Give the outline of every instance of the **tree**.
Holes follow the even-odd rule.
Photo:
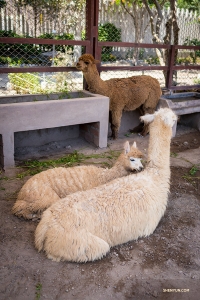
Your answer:
[[[56,19],[56,15],[61,8],[61,3],[64,1],[60,0],[14,0],[15,4],[15,5],[18,9],[21,7],[32,7],[33,12],[34,16],[34,34],[36,38],[37,32],[37,28],[41,21],[42,16],[43,18],[42,11],[43,13],[43,14],[53,19]]]
[[[114,0],[115,4],[121,5],[125,9],[127,13],[132,16],[134,24],[135,26],[138,15],[137,17],[137,12],[136,8],[134,14],[130,13],[130,7],[134,11],[134,7],[141,9],[146,10],[148,14],[152,37],[152,42],[155,44],[178,44],[178,39],[179,29],[177,21],[176,12],[176,0],[171,0],[167,3],[163,0]],[[169,17],[165,25],[165,35],[162,41],[160,35],[160,31],[161,25],[163,18],[163,9],[164,5],[169,5],[170,11]],[[156,47],[156,53],[162,67],[168,63],[169,53],[167,49],[162,51]],[[136,56],[132,58],[137,61],[138,58],[138,53],[136,52]],[[136,38],[135,42],[138,42],[138,37],[136,33]],[[165,80],[166,78],[166,72],[164,72]],[[137,27],[136,30],[137,33]]]
[[[199,0],[179,0],[177,1],[177,5],[180,9],[181,8],[192,10],[194,11],[197,10],[200,12],[200,4]]]

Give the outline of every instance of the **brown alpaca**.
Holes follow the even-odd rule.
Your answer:
[[[155,110],[158,102],[161,95],[161,89],[158,80],[150,76],[143,75],[139,76],[134,76],[127,78],[117,78],[111,79],[104,81],[100,78],[96,65],[99,61],[95,60],[91,54],[85,54],[80,57],[78,62],[76,66],[77,69],[82,71],[90,92],[99,94],[107,96],[110,98],[110,119],[112,135],[113,139],[116,139],[118,137],[118,133],[120,126],[122,114],[123,111],[131,111],[140,108],[142,115],[148,113],[152,114]],[[142,130],[141,135],[145,136],[148,132],[148,125],[144,125]]]

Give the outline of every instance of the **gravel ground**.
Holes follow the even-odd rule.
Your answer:
[[[179,126],[177,133],[171,144],[171,166],[172,178],[168,206],[165,214],[153,234],[148,237],[114,247],[106,257],[98,261],[83,264],[64,262],[55,262],[48,260],[44,253],[38,253],[34,247],[34,231],[38,223],[17,218],[11,214],[11,209],[15,201],[18,191],[29,177],[21,179],[14,176],[22,170],[16,168],[6,175],[1,174],[0,203],[1,216],[0,221],[0,235],[1,239],[0,250],[1,259],[0,264],[0,300],[12,300],[52,299],[64,300],[69,299],[86,300],[160,299],[178,299],[198,300],[200,291],[200,221],[199,217],[200,207],[200,132]],[[145,152],[148,146],[148,137],[142,138],[135,135],[128,137],[122,136],[116,141],[108,141],[111,149],[122,149],[122,145],[125,140],[136,140],[139,148]],[[89,146],[82,149],[86,153],[100,153],[107,150],[93,148]],[[195,174],[191,175],[190,171],[192,167],[196,168]],[[56,153],[52,152],[52,156],[57,157],[63,152]],[[8,181],[4,179],[4,175],[8,176]],[[99,165],[102,161],[98,160]]]

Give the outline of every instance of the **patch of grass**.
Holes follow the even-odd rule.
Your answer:
[[[171,152],[170,155],[170,157],[177,157],[179,155],[177,153],[173,152]]]
[[[1,177],[0,176],[0,180],[7,180],[5,181],[9,180],[9,177],[5,176]]]
[[[190,170],[189,173],[191,176],[195,175],[198,170],[197,166],[193,166]]]
[[[36,285],[36,291],[35,295],[36,293],[36,298],[34,299],[39,300],[41,295],[42,285],[43,284],[39,283]]]
[[[193,185],[197,184],[196,183],[195,179],[196,180],[200,180],[200,177],[193,176],[197,173],[197,172],[199,169],[199,167],[195,165],[193,166],[192,167],[187,174],[185,174],[181,177],[185,179]]]
[[[5,188],[1,187],[0,190],[5,190]]]
[[[22,179],[26,176],[32,176],[43,171],[48,169],[52,167],[56,167],[60,166],[65,167],[72,167],[83,162],[88,163],[84,161],[86,161],[90,159],[108,159],[110,160],[115,159],[119,156],[120,152],[121,151],[117,151],[109,150],[110,151],[104,153],[98,154],[85,155],[76,151],[72,153],[58,159],[41,161],[37,160],[26,161],[21,167],[26,169],[26,171],[17,174],[15,178]],[[111,167],[112,164],[111,164],[106,161],[104,162],[100,162],[100,164],[106,167]],[[89,164],[99,164],[99,162],[90,161]]]
[[[124,136],[129,137],[130,137],[131,133],[128,133],[124,134]]]

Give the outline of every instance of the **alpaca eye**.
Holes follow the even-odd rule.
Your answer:
[[[90,64],[88,63],[90,62],[85,62],[86,65]]]
[[[133,162],[136,160],[134,158],[130,158],[130,161]]]

